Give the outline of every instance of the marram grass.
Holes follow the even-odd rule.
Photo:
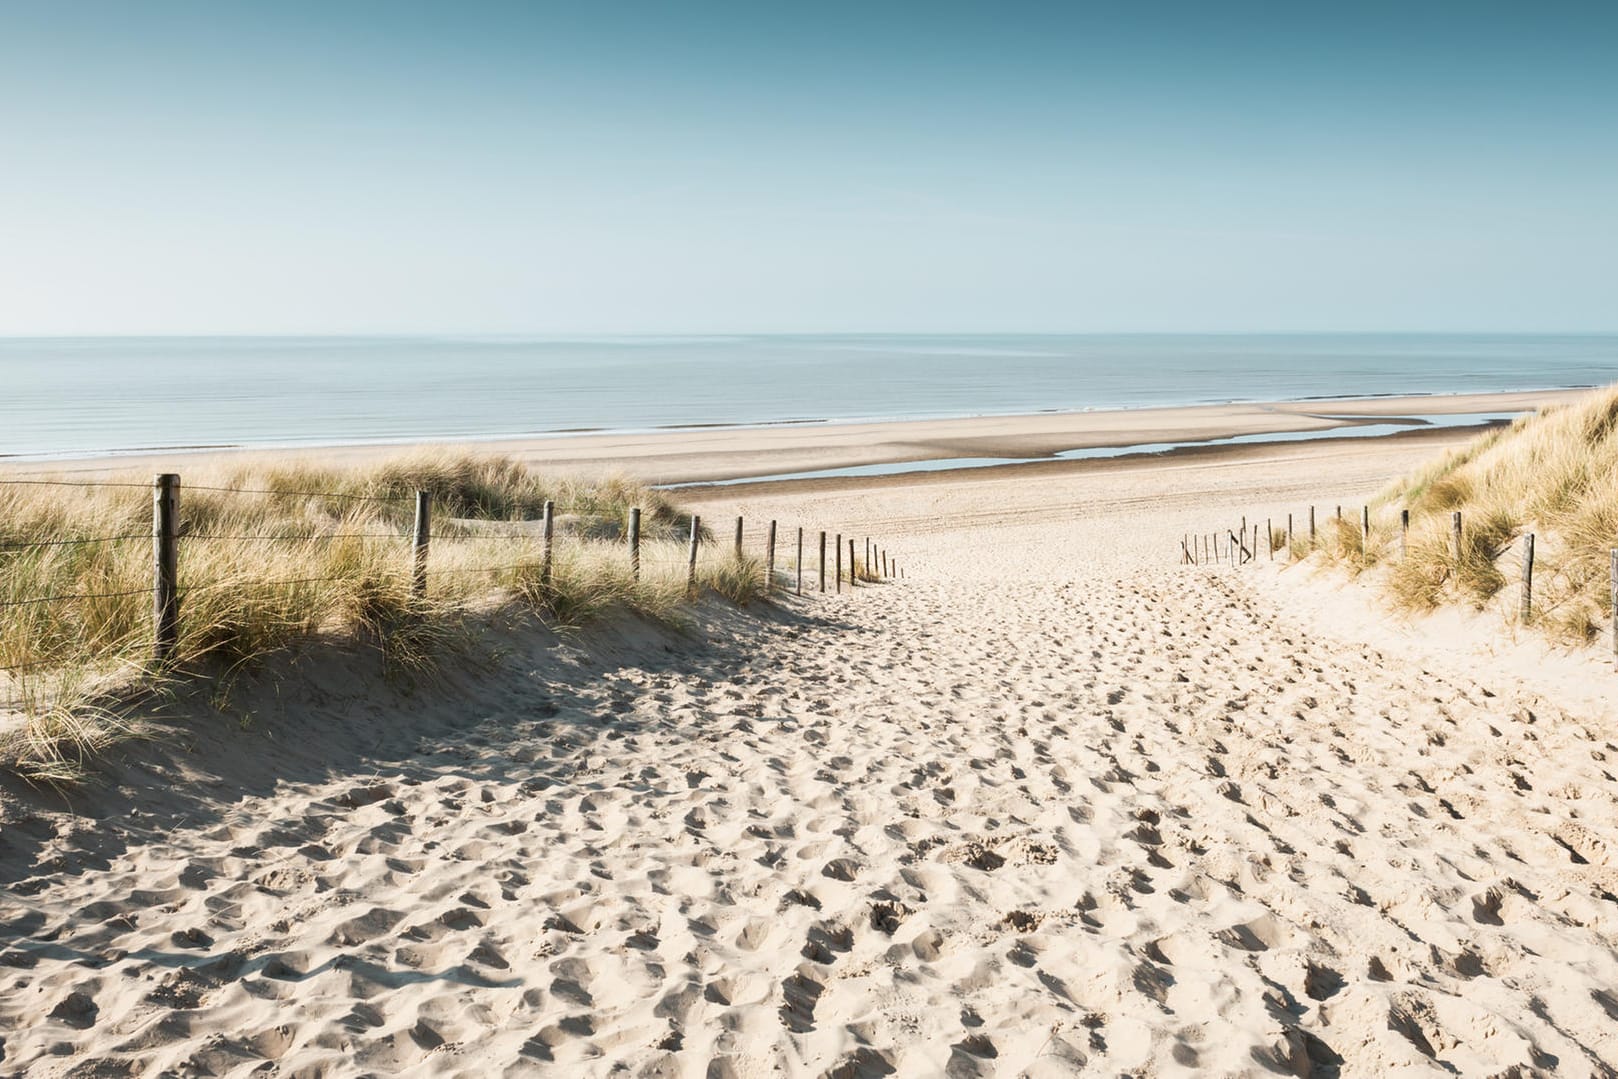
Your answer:
[[[1362,549],[1358,529],[1323,529],[1320,546],[1329,560],[1355,572],[1383,564],[1387,593],[1400,608],[1424,612],[1452,602],[1481,609],[1500,605],[1511,618],[1519,618],[1522,536],[1535,533],[1532,621],[1554,637],[1568,642],[1592,640],[1610,620],[1609,551],[1618,545],[1618,385],[1595,391],[1577,402],[1547,409],[1483,434],[1390,485],[1372,503],[1372,533]],[[1408,552],[1400,557],[1400,509],[1410,510]],[[1462,540],[1457,554],[1451,514],[1462,513]],[[1307,539],[1296,545],[1295,553],[1307,553]]]
[[[530,609],[557,627],[577,627],[620,610],[678,625],[691,599],[709,592],[743,604],[763,594],[762,566],[708,546],[699,560],[694,591],[687,585],[688,518],[663,494],[619,478],[589,484],[536,474],[506,457],[425,453],[354,470],[265,462],[182,474],[178,566],[181,609],[179,645],[162,671],[151,669],[152,493],[146,476],[116,477],[121,486],[0,485],[0,604],[56,597],[53,601],[0,607],[0,694],[0,712],[21,719],[0,742],[0,760],[41,781],[61,782],[76,771],[76,762],[125,726],[96,702],[140,680],[193,677],[223,678],[278,652],[332,637],[376,642],[389,672],[424,676],[467,640],[467,615],[505,605]],[[434,496],[426,597],[412,596],[410,532],[418,488]],[[641,574],[633,577],[622,533],[631,506],[642,508]],[[558,523],[548,577],[538,522],[546,499],[554,500]]]

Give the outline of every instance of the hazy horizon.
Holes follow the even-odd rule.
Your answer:
[[[1173,4],[1143,12],[1078,5],[932,6],[923,13],[832,4],[797,11],[735,5],[572,7],[489,2],[414,9],[376,3],[222,6],[177,0],[137,6],[94,0],[70,7],[9,5],[0,17],[0,336],[503,336],[876,333],[1613,333],[1611,283],[1618,275],[1617,9],[1584,5],[1363,5],[1341,10]]]

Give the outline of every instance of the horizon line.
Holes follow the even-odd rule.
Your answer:
[[[1599,329],[1383,329],[1055,330],[753,330],[670,330],[470,331],[454,330],[390,331],[230,331],[50,333],[0,333],[0,341],[101,340],[331,339],[372,340],[447,338],[465,340],[572,340],[593,338],[644,339],[870,337],[1278,337],[1345,336],[1618,337],[1618,327]]]

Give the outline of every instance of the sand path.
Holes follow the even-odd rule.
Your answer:
[[[834,1075],[1305,1074],[1613,1074],[1618,1054],[1618,873],[1607,837],[1618,834],[1617,751],[1605,719],[1568,711],[1525,682],[1423,664],[1293,622],[1252,576],[1149,558],[1087,559],[1027,522],[977,551],[958,533],[934,536],[907,582],[818,600],[769,624],[764,637],[728,636],[678,656],[653,643],[585,663],[536,665],[477,698],[418,751],[369,754],[366,775],[289,781],[227,805],[206,825],[106,822],[99,836],[46,813],[10,827],[34,827],[44,860],[0,900],[0,1021],[6,1074]],[[1024,548],[1048,553],[1019,572],[983,573],[984,560]],[[315,719],[341,722],[350,702],[315,705]],[[1137,492],[1118,490],[1118,513],[1135,514]]]

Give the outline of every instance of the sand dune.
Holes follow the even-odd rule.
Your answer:
[[[584,645],[516,629],[500,664],[442,691],[398,692],[342,664],[313,665],[280,690],[252,696],[247,730],[209,730],[186,756],[139,746],[74,816],[10,792],[0,837],[0,1070],[9,1074],[822,1075],[1322,1074],[1613,1075],[1618,1054],[1616,727],[1591,663],[1510,663],[1514,645],[1408,647],[1422,630],[1372,617],[1361,595],[1293,569],[1178,566],[1180,533],[1359,496],[1428,448],[1309,446],[1217,460],[1096,468],[1036,481],[968,478],[843,491],[709,493],[711,510],[865,526],[908,565],[905,582],[797,602],[764,617],[713,612],[700,642],[629,626]]]

